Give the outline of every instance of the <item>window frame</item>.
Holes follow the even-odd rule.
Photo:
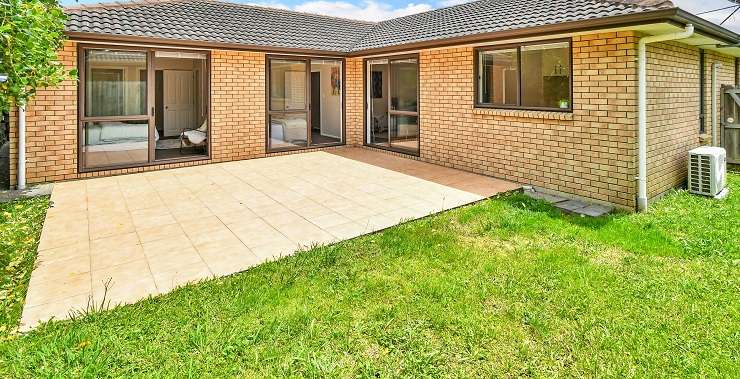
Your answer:
[[[77,94],[77,167],[78,173],[87,173],[125,169],[186,162],[212,160],[212,77],[211,50],[144,46],[135,46],[110,44],[82,43],[77,48],[78,85]],[[154,60],[156,51],[193,52],[206,54],[206,84],[202,91],[207,94],[206,108],[208,125],[207,154],[187,157],[166,158],[157,160],[155,156],[156,143],[153,142],[155,138],[155,79]],[[146,114],[142,115],[120,116],[86,116],[86,68],[87,70],[86,55],[87,50],[104,50],[145,52],[147,58],[146,69],[147,74],[146,91]],[[148,158],[146,162],[128,163],[101,166],[87,167],[84,151],[84,128],[86,122],[103,122],[106,121],[148,121]]]
[[[419,53],[409,53],[405,54],[376,56],[363,59],[363,113],[363,146],[417,157],[421,157],[421,138],[422,134],[421,125],[421,65]],[[369,84],[372,79],[368,77],[368,73],[371,61],[376,60],[388,60],[388,64],[394,60],[404,60],[407,59],[415,59],[417,67],[417,112],[399,111],[391,111],[390,86],[391,81],[390,74],[388,79],[389,83],[388,96],[388,113],[393,115],[417,117],[418,131],[418,150],[414,151],[406,149],[393,148],[389,135],[389,146],[384,146],[380,144],[372,144],[368,138],[368,129],[369,125],[368,120],[371,99],[369,92]]]
[[[473,75],[474,108],[493,109],[516,110],[545,111],[550,112],[573,113],[573,57],[572,38],[560,38],[556,39],[541,40],[497,45],[478,46],[474,48],[473,61],[474,70]],[[563,42],[567,42],[569,55],[569,108],[549,107],[534,107],[522,105],[522,69],[521,48],[526,46],[552,44]],[[483,52],[505,50],[510,50],[516,48],[517,68],[517,105],[512,105],[485,103],[480,102],[479,82],[480,78],[479,56]]]
[[[265,61],[265,153],[275,153],[306,150],[346,145],[346,59],[343,57],[336,57],[304,55],[266,54]],[[341,141],[319,144],[311,144],[311,116],[312,108],[311,89],[311,61],[315,59],[334,60],[341,63],[341,124]],[[299,61],[304,62],[306,69],[306,93],[305,110],[271,110],[271,60],[278,60]],[[307,122],[307,137],[306,146],[271,147],[270,142],[271,134],[270,136],[271,117],[274,113],[293,114],[306,114]]]

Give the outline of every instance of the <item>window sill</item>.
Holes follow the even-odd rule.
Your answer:
[[[486,115],[491,115],[511,117],[544,119],[559,120],[573,120],[573,112],[567,112],[546,111],[532,110],[511,109],[491,108],[485,108],[473,107],[473,114]]]

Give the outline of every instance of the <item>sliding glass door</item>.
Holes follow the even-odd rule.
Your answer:
[[[147,77],[148,57],[146,51],[90,50],[84,52],[84,112],[82,116],[82,139],[81,159],[85,167],[127,166],[149,161],[149,130],[150,118],[147,111]]]
[[[163,51],[144,48],[105,48],[89,46],[80,48],[81,83],[80,87],[79,146],[80,170],[87,171],[140,166],[156,162],[208,157],[208,136],[209,80],[208,53],[173,51]]]
[[[268,58],[267,67],[267,86],[268,90],[267,111],[267,151],[274,151],[299,149],[316,146],[325,146],[343,143],[343,111],[342,60],[304,57],[273,56]]]
[[[367,87],[366,91],[367,103],[366,144],[374,146],[414,154],[419,154],[418,73],[418,58],[414,56],[406,56],[384,59],[376,59],[367,61]]]

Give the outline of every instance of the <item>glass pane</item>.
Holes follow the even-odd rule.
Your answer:
[[[340,143],[342,139],[342,68],[341,61],[333,60],[311,60],[311,102],[311,143],[314,145],[336,143]]]
[[[406,150],[412,152],[419,152],[419,137],[418,116],[411,116],[391,115],[391,147],[398,149]]]
[[[394,60],[390,62],[391,76],[393,82],[391,86],[391,110],[417,112],[418,74],[417,59],[405,59],[403,60]]]
[[[269,142],[270,148],[280,148],[303,147],[307,146],[307,118],[305,113],[293,114],[285,113],[281,113],[270,115],[270,135]]]
[[[85,166],[88,168],[117,165],[126,165],[148,161],[148,121],[108,121],[110,122],[85,122],[83,129],[83,151]]]
[[[570,108],[570,51],[568,42],[525,46],[521,47],[522,81],[522,105],[529,107],[542,107],[566,109]]]
[[[155,131],[155,160],[172,159],[201,155],[207,155],[209,133],[208,116],[208,68],[205,54],[185,52],[155,51],[153,62],[153,66],[155,73],[154,83]]]
[[[85,55],[85,113],[87,117],[146,115],[146,100],[147,58],[147,52],[102,50],[86,50]]]
[[[271,110],[302,110],[306,109],[307,86],[306,79],[306,64],[302,61],[298,61],[280,60],[276,59],[270,61],[270,106]]]
[[[387,99],[389,66],[387,62],[379,62],[369,64],[368,97],[369,95],[370,116],[367,134],[367,140],[369,144],[377,144],[387,146],[389,141],[388,124],[388,97]]]
[[[503,105],[517,105],[518,101],[518,82],[517,49],[505,49],[507,50],[483,51],[479,53],[478,101],[482,104]]]

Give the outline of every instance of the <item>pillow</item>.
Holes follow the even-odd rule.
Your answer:
[[[206,133],[208,128],[208,119],[206,118],[203,123],[197,130],[201,132]]]

